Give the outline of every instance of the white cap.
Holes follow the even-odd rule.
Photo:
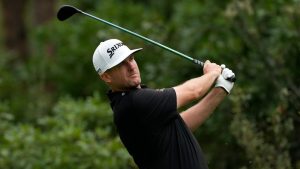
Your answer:
[[[100,43],[98,47],[96,49],[93,55],[93,63],[95,70],[99,73],[97,74],[102,74],[107,70],[117,65],[127,58],[127,57],[136,52],[141,50],[142,48],[131,50],[125,45],[124,46],[123,42],[117,39],[110,39]]]

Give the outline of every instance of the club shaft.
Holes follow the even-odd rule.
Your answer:
[[[155,41],[141,35],[124,28],[107,21],[100,18],[94,16],[88,13],[84,12],[80,10],[78,10],[79,12],[92,18],[102,22],[106,24],[114,27],[125,32],[140,38],[141,39],[158,46],[169,51],[182,57],[190,61],[203,67],[204,63],[199,60],[193,58],[189,56],[175,50],[171,48],[161,44]]]

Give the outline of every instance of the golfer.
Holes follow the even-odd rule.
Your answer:
[[[202,76],[189,80],[175,87],[162,89],[151,89],[141,84],[141,79],[139,69],[134,57],[135,52],[139,52],[142,48],[131,50],[119,40],[115,39],[110,39],[100,43],[96,49],[93,56],[93,64],[101,79],[108,85],[111,90],[107,93],[114,116],[114,122],[122,142],[140,169],[207,169],[208,167],[201,149],[192,132],[198,128],[210,115],[230,91],[234,84],[224,79],[235,75],[230,69],[222,67],[209,61],[205,62]],[[178,113],[177,109],[187,104],[201,98],[201,100],[185,111]]]

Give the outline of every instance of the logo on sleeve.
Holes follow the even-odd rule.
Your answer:
[[[156,89],[156,91],[162,92],[166,89],[164,88],[160,89]]]
[[[123,47],[123,43],[118,43],[116,44],[112,47],[107,49],[107,52],[109,55],[111,59],[117,49],[121,47],[122,45]]]

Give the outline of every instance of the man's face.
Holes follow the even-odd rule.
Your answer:
[[[105,72],[107,77],[106,79],[102,79],[107,82],[114,92],[115,91],[122,91],[127,90],[134,87],[140,87],[141,79],[139,69],[137,64],[135,60],[133,55],[131,55],[119,64],[114,67],[110,69]]]

